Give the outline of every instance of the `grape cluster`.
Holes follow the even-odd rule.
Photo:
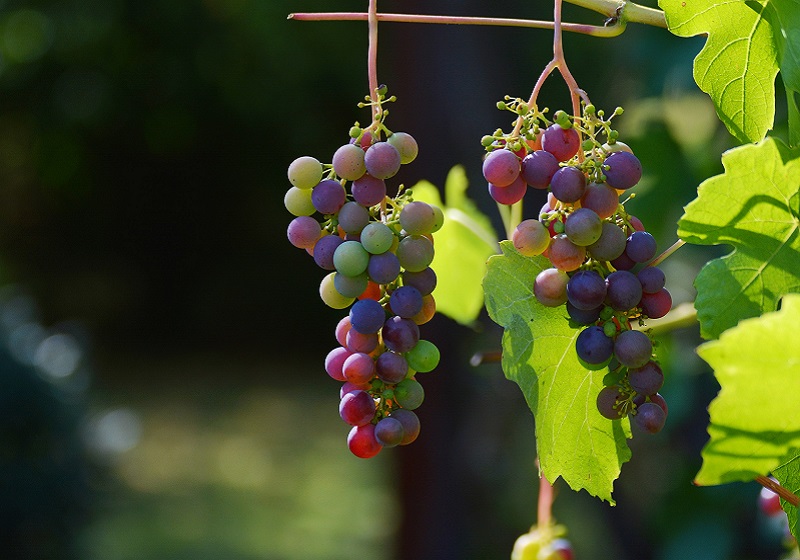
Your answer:
[[[525,256],[545,255],[553,266],[538,273],[532,290],[540,304],[550,307],[565,306],[570,323],[581,330],[576,340],[576,352],[581,363],[590,370],[609,369],[596,402],[600,414],[612,420],[631,414],[634,423],[645,432],[657,433],[665,423],[668,408],[660,393],[664,375],[653,355],[653,342],[647,333],[632,326],[644,327],[646,319],[662,318],[672,307],[672,298],[666,288],[663,270],[647,264],[656,257],[657,243],[638,218],[628,213],[620,197],[641,180],[642,165],[629,146],[617,140],[618,135],[602,112],[585,104],[582,117],[572,117],[558,110],[552,123],[519,101],[501,104],[519,115],[522,124],[515,134],[506,135],[500,130],[482,140],[488,152],[482,168],[492,196],[500,205],[520,202],[528,188],[548,190],[548,198],[536,219],[523,220],[512,233],[511,240],[516,250]],[[618,108],[611,117],[623,112]]]
[[[432,294],[438,279],[430,265],[434,256],[433,233],[442,227],[444,216],[438,207],[413,199],[411,191],[399,187],[397,195],[389,198],[385,181],[396,175],[401,166],[415,160],[419,148],[414,138],[406,132],[390,132],[380,123],[364,130],[356,124],[350,131],[350,141],[336,150],[329,165],[307,155],[296,159],[289,165],[288,178],[292,185],[285,196],[285,206],[294,217],[287,230],[289,241],[296,247],[307,250],[319,267],[329,272],[321,281],[319,293],[323,302],[332,308],[350,310],[334,329],[338,345],[325,358],[325,369],[330,377],[341,382],[339,412],[342,420],[352,427],[346,441],[351,452],[362,459],[374,456],[384,447],[410,444],[420,432],[420,420],[414,411],[424,400],[424,391],[415,374],[433,371],[440,359],[439,350],[431,341],[421,340],[419,326],[431,320],[437,308]]]
[[[551,524],[541,526],[535,525],[526,533],[517,538],[512,549],[511,560],[574,560],[574,551],[571,543],[565,536],[566,530],[562,525]]]

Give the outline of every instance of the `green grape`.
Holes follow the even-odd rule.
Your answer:
[[[421,384],[412,378],[407,378],[397,384],[394,390],[394,396],[400,406],[405,409],[409,410],[413,410],[419,407],[422,403],[424,399],[424,390]]]
[[[418,372],[426,373],[431,371],[436,368],[440,360],[440,353],[438,348],[432,342],[425,340],[420,340],[415,347],[410,350],[405,356],[408,363],[409,367]]]
[[[288,179],[292,185],[301,189],[311,189],[321,181],[323,173],[323,166],[316,158],[309,156],[301,156],[293,161],[289,166],[287,173]]]
[[[335,249],[333,256],[333,263],[336,271],[347,276],[358,276],[366,271],[369,261],[369,254],[360,242],[351,240],[344,242]]]
[[[286,193],[284,197],[284,204],[287,210],[294,216],[311,216],[316,210],[312,202],[312,189],[302,189],[292,186]]]
[[[335,273],[331,272],[322,279],[319,290],[320,296],[325,304],[334,309],[344,309],[350,306],[355,300],[355,298],[343,296],[336,290],[334,278]]]
[[[395,235],[388,226],[381,222],[371,222],[364,227],[360,235],[360,241],[364,248],[371,254],[382,254],[389,250],[392,246],[395,240]]]
[[[412,272],[420,272],[429,266],[433,260],[434,254],[434,250],[432,242],[426,237],[419,235],[409,235],[402,239],[399,244],[397,250],[397,255],[401,265],[405,269]]]

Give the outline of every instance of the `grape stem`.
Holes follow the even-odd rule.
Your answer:
[[[685,245],[685,240],[679,239],[671,246],[647,265],[648,266],[656,266],[658,265],[674,253],[684,245]]]
[[[368,9],[368,81],[370,93],[370,98],[372,102],[372,110],[373,126],[379,121],[381,108],[379,103],[377,71],[377,55],[378,33],[377,4],[377,0],[369,0]]]
[[[680,328],[687,327],[693,325],[697,322],[697,311],[693,303],[688,302],[680,304],[669,311],[663,318],[655,319],[649,319],[648,325],[641,327],[633,326],[637,330],[648,330],[654,335],[659,335]]]
[[[554,499],[554,488],[542,473],[540,476],[540,482],[537,509],[537,523],[540,527],[549,525],[552,521],[552,506]]]
[[[779,495],[781,498],[795,507],[800,507],[800,498],[796,495],[782,486],[774,480],[766,476],[760,475],[755,478],[755,479],[759,484]]]

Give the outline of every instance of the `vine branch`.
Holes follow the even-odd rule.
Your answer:
[[[756,482],[767,488],[780,496],[782,499],[796,507],[800,507],[800,498],[796,495],[772,479],[765,476],[761,475],[756,477]]]

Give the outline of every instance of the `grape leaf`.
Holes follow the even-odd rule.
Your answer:
[[[703,462],[695,483],[702,485],[713,485],[736,481],[748,481],[759,475],[766,475],[776,467],[791,448],[800,448],[800,414],[796,413],[800,392],[800,350],[797,345],[797,329],[800,324],[800,295],[790,294],[783,298],[780,310],[745,320],[722,334],[719,339],[702,344],[696,351],[713,368],[721,389],[709,407],[710,419],[708,430],[710,437],[702,452]]]
[[[456,165],[448,174],[445,185],[445,197],[447,205],[443,204],[438,190],[431,182],[421,181],[412,187],[413,198],[441,207],[446,217],[442,228],[434,234],[435,244],[435,254],[432,266],[437,275],[437,285],[434,295],[438,311],[460,323],[467,325],[473,323],[481,311],[484,303],[483,289],[481,284],[486,268],[486,261],[490,256],[499,252],[496,235],[489,220],[465,194],[468,186],[467,177],[462,167]]]
[[[490,257],[484,285],[487,309],[491,318],[504,328],[502,365],[506,377],[519,385],[535,418],[535,432],[540,468],[547,479],[552,483],[560,476],[575,490],[585,489],[591,494],[612,503],[613,482],[619,475],[622,464],[630,459],[631,453],[626,441],[631,435],[628,418],[612,421],[600,416],[596,406],[596,398],[603,385],[604,370],[590,371],[580,365],[574,347],[579,330],[569,326],[564,307],[550,308],[543,306],[536,300],[532,290],[536,275],[551,264],[544,257],[526,258],[517,253],[509,240],[501,243],[503,254]]]
[[[796,96],[800,95],[800,0],[769,0],[767,14],[775,31],[773,35],[776,40],[781,77],[785,87],[787,96],[790,143],[793,147],[800,144],[800,110]]]
[[[773,27],[765,16],[765,4],[752,0],[659,0],[659,6],[664,10],[669,30],[678,36],[685,37],[707,34],[707,40],[694,62],[694,78],[698,86],[712,98],[720,118],[731,133],[742,142],[756,142],[764,138],[773,125],[775,108],[775,78],[779,69],[775,35]]]
[[[685,208],[685,213],[678,223],[678,236],[687,242],[705,245],[728,244],[735,248],[732,253],[707,263],[695,279],[697,297],[695,302],[702,335],[706,338],[715,338],[742,319],[776,309],[778,299],[786,293],[800,292],[800,162],[800,150],[791,150],[778,140],[768,138],[758,144],[741,146],[724,153],[721,159],[726,172],[702,182],[698,190],[698,197]]]
[[[792,449],[781,465],[773,470],[773,474],[780,484],[795,495],[800,495],[800,449]],[[798,539],[798,529],[800,529],[798,522],[798,507],[791,504],[783,499],[781,499],[781,504],[788,517],[789,527],[793,536]]]

